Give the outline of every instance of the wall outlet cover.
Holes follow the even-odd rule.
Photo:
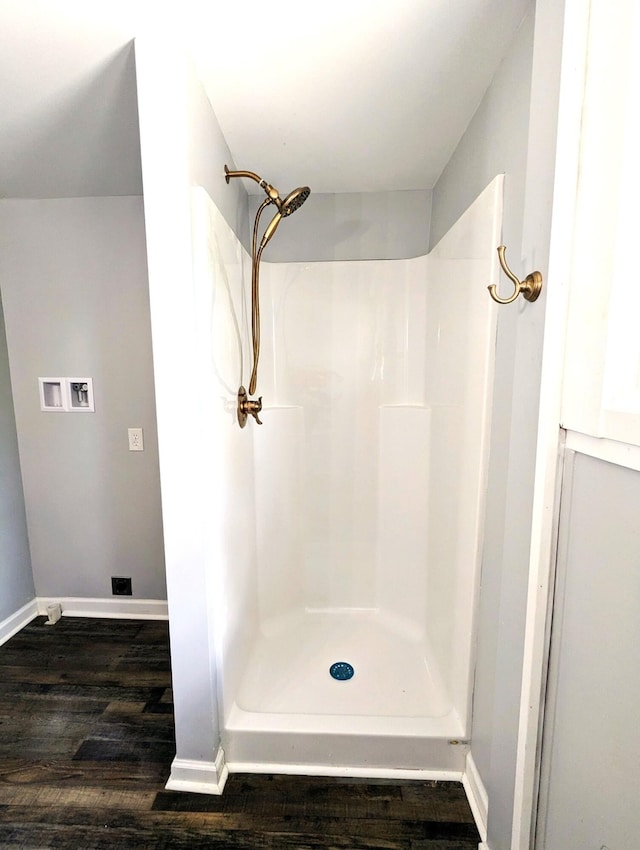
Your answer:
[[[132,581],[130,577],[111,577],[112,591],[112,595],[119,595],[132,596]]]
[[[128,435],[129,451],[144,451],[143,429],[140,427],[128,428]]]

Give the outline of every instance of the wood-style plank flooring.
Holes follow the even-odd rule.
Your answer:
[[[479,839],[463,789],[456,783],[404,781],[368,781],[264,775],[231,775],[222,797],[164,791],[175,750],[167,624],[162,622],[64,618],[52,627],[40,616],[0,648],[0,850],[223,850],[476,850]]]

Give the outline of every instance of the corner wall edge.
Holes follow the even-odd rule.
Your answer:
[[[0,646],[7,641],[23,628],[37,616],[39,612],[36,598],[34,598],[12,614],[0,622]]]
[[[166,790],[216,795],[222,795],[229,772],[227,766],[223,749],[219,748],[214,762],[175,758],[172,763],[170,776],[165,786]]]
[[[471,810],[483,843],[479,844],[479,850],[491,850],[486,842],[487,836],[488,795],[474,760],[471,752],[467,752],[465,770],[463,776],[462,783],[468,799]]]

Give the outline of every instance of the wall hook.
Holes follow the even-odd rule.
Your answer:
[[[538,297],[542,289],[543,281],[542,274],[536,270],[526,277],[524,281],[520,281],[511,271],[508,266],[505,257],[506,247],[502,245],[497,248],[500,264],[504,272],[512,281],[515,285],[515,289],[514,294],[505,300],[497,295],[497,289],[495,283],[487,287],[493,300],[500,304],[509,304],[516,300],[521,293],[528,302],[534,302]]]

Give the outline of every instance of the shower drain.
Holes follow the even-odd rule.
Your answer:
[[[351,679],[354,675],[354,669],[352,665],[346,662],[341,661],[333,663],[329,669],[330,674],[334,679],[342,681]]]

